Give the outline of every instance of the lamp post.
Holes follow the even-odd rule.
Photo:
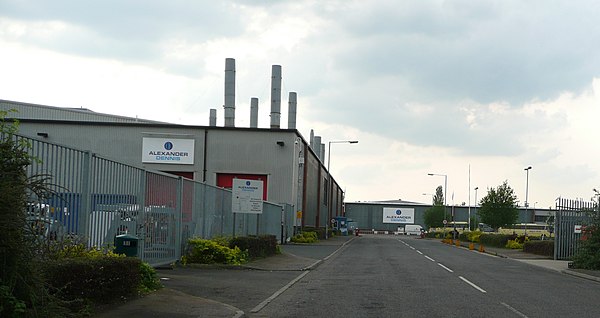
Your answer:
[[[527,171],[526,172],[526,196],[525,200],[526,216],[528,218],[528,180],[529,170],[533,169],[532,168],[532,166],[529,166],[523,170]],[[525,236],[527,236],[527,227],[525,224]],[[528,223],[527,221],[526,223]]]
[[[327,192],[328,190],[327,198],[328,202],[327,202],[329,207],[328,208],[327,218],[325,223],[326,227],[325,238],[328,239],[328,224],[330,220],[331,208],[332,207],[331,200],[331,192],[332,192],[330,167],[331,157],[331,144],[334,143],[344,143],[355,144],[359,142],[356,140],[346,140],[340,141],[342,140],[338,141],[329,141],[328,144],[328,154],[327,175],[328,175],[327,182]]]
[[[475,194],[475,210],[476,220],[478,221],[477,212],[477,203],[478,205],[477,197],[477,193],[478,187],[476,187],[474,188]],[[477,227],[479,222],[476,223]]]

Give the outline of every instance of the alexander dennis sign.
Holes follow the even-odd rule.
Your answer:
[[[393,223],[410,224],[414,224],[414,208],[383,208],[383,223]]]
[[[149,138],[143,137],[142,154],[142,162],[145,163],[180,164],[194,164],[194,139],[178,139],[156,138]]]
[[[243,213],[262,214],[263,210],[263,181],[257,180],[236,179],[235,178],[232,183],[232,213]]]

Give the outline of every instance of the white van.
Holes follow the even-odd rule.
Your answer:
[[[406,224],[404,228],[404,234],[407,235],[421,235],[421,234],[423,231],[423,227],[420,225],[416,225]]]

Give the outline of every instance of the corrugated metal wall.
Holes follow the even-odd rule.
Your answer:
[[[304,225],[324,227],[330,216],[341,215],[343,198],[342,187],[332,180],[333,189],[329,193],[330,200],[324,200],[325,193],[324,189],[327,172],[324,165],[306,145],[305,141],[295,130],[234,128],[193,126],[185,126],[170,124],[144,123],[140,120],[115,116],[21,103],[11,103],[20,107],[21,133],[42,140],[72,147],[90,150],[112,159],[132,165],[141,165],[142,137],[194,139],[194,165],[153,164],[144,163],[144,167],[161,171],[190,172],[194,174],[195,180],[205,180],[210,185],[216,185],[216,174],[221,173],[242,173],[267,175],[269,180],[268,193],[269,201],[293,205],[302,204],[294,210],[302,210]],[[300,164],[297,158],[301,148],[306,159],[304,164]],[[45,133],[48,137],[37,137],[37,133]],[[300,140],[298,147],[293,142]],[[89,122],[95,120],[102,122]],[[47,120],[56,119],[61,121]]]
[[[65,108],[19,102],[4,100],[0,100],[0,109],[6,110],[15,109],[19,111],[16,113],[12,113],[9,117],[13,118],[24,119],[55,120],[64,120],[83,121],[100,122],[123,123],[159,123],[161,122],[135,118],[98,113],[82,108]]]

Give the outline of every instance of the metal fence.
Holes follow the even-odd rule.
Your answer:
[[[556,204],[555,229],[554,260],[567,260],[575,255],[581,244],[582,232],[580,228],[590,222],[589,212],[593,211],[596,206],[595,202],[558,198]]]
[[[274,235],[283,243],[292,234],[294,222],[294,206],[264,202],[262,215],[239,214],[234,216],[231,209],[231,191],[191,180],[114,161],[88,151],[84,151],[23,136],[14,136],[15,140],[28,142],[30,155],[37,159],[26,169],[30,178],[48,178],[52,194],[46,198],[40,198],[31,193],[27,216],[39,235],[48,239],[60,240],[69,236],[81,239],[91,247],[100,247],[113,244],[115,236],[128,233],[139,238],[137,256],[154,266],[171,263],[179,259],[185,251],[187,240],[193,237],[212,238],[217,236]]]

